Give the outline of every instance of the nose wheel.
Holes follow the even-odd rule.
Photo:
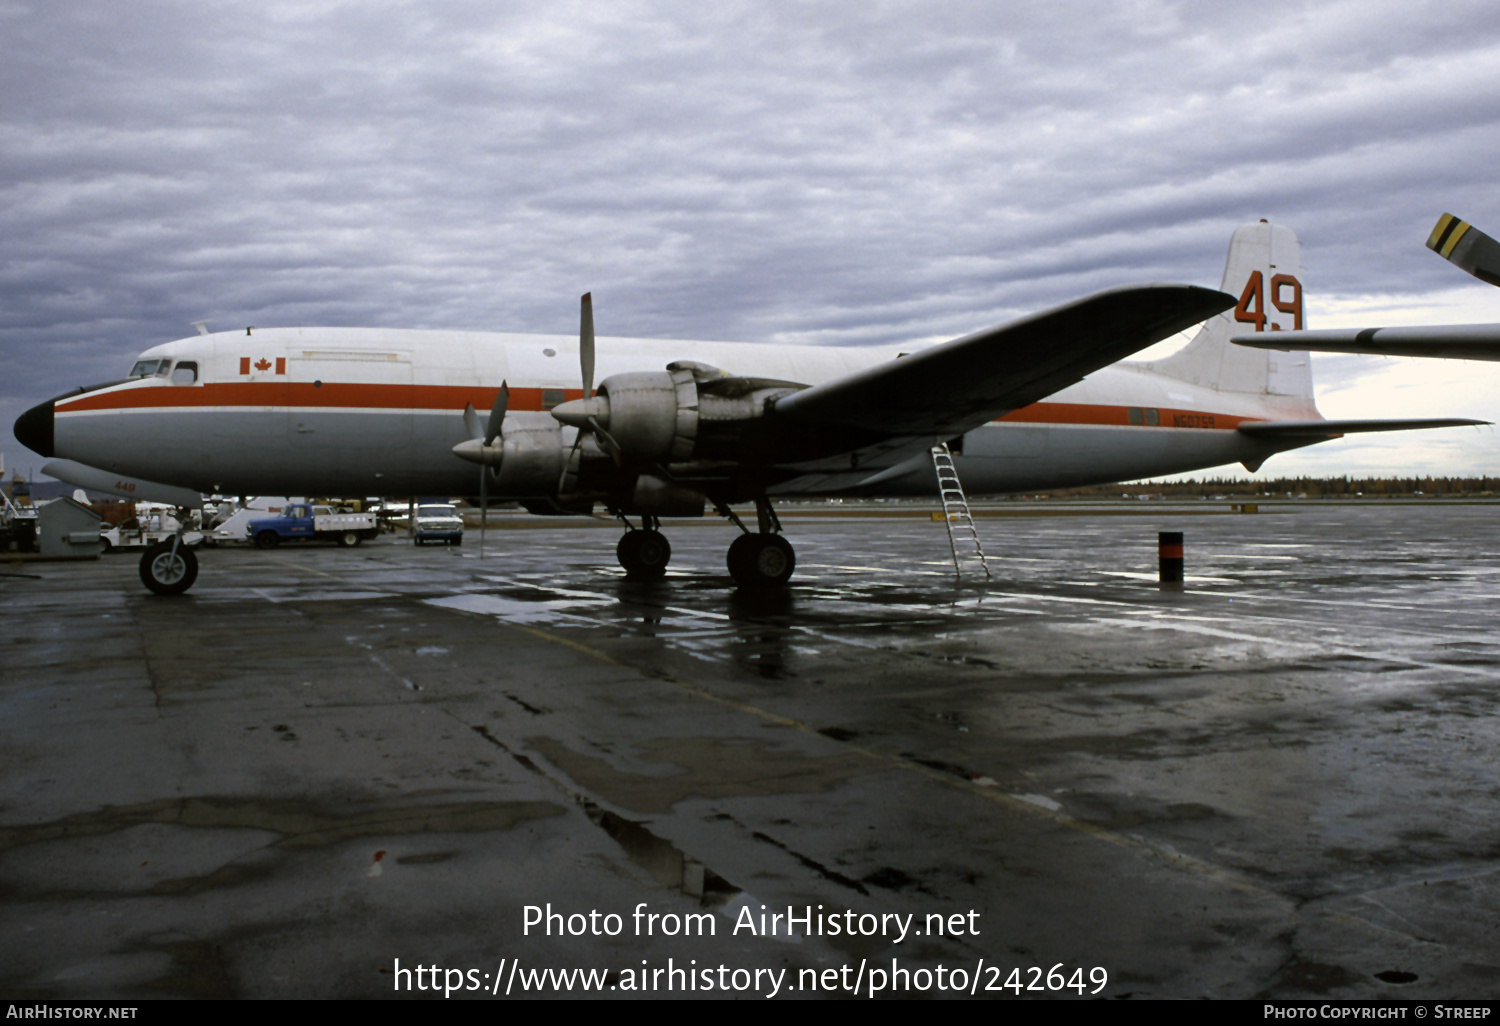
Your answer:
[[[149,548],[143,555],[139,567],[141,580],[147,588],[156,594],[170,596],[182,594],[190,588],[196,579],[198,568],[196,557],[192,549],[174,539],[159,543]]]

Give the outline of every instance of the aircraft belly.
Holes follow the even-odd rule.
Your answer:
[[[1075,425],[992,424],[964,435],[963,452],[954,456],[955,466],[968,494],[1000,494],[1046,488],[1070,487],[1178,473],[1246,461],[1260,462],[1279,448],[1247,438],[1235,431]],[[864,487],[845,481],[845,490],[858,494],[885,495],[934,495],[937,481],[929,458],[912,459],[910,472]],[[807,491],[794,485],[788,491]]]
[[[1168,428],[1056,425],[1045,427],[990,425],[966,436],[963,455],[955,458],[956,467],[967,492],[992,493],[1075,486],[1164,475],[1265,458],[1275,449],[1249,439],[1235,431]]]

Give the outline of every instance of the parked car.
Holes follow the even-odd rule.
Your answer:
[[[462,543],[464,521],[453,504],[425,504],[417,507],[415,531],[414,535],[416,544],[421,545],[429,541],[439,541],[458,546]]]

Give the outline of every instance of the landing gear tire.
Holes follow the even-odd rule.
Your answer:
[[[727,557],[728,568],[736,583],[743,587],[780,587],[789,580],[795,568],[795,556],[793,548],[781,535],[761,534],[742,534],[731,544]]]
[[[267,550],[276,548],[279,544],[280,540],[279,536],[275,531],[265,530],[256,535],[254,542],[257,548]]]
[[[174,541],[165,541],[151,547],[142,556],[139,569],[142,582],[148,589],[157,594],[166,596],[179,595],[188,590],[196,580],[198,569],[196,557],[192,549],[184,545],[177,545],[174,551]]]
[[[341,534],[338,539],[339,546],[349,548],[355,547],[360,544],[361,538],[360,533],[353,531],[346,531]]]
[[[625,569],[627,578],[635,580],[654,580],[663,576],[670,560],[671,546],[663,534],[653,530],[631,530],[622,537],[617,546],[617,557],[621,566]]]

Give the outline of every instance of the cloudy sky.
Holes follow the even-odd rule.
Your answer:
[[[0,417],[7,471],[40,463],[7,430],[20,411],[76,385],[118,377],[144,347],[210,328],[311,324],[576,333],[577,295],[592,289],[600,334],[846,345],[948,338],[1119,283],[1159,279],[1217,286],[1234,227],[1263,217],[1291,226],[1302,240],[1310,327],[1500,320],[1500,291],[1471,280],[1422,246],[1439,213],[1450,211],[1500,236],[1500,7],[1491,0],[1329,2],[1106,0],[1050,3],[614,3],[271,0],[241,3],[0,0]],[[1459,415],[1500,421],[1500,364],[1318,356],[1319,406],[1328,417]],[[1271,459],[1261,474],[1500,474],[1500,428],[1349,440]]]

